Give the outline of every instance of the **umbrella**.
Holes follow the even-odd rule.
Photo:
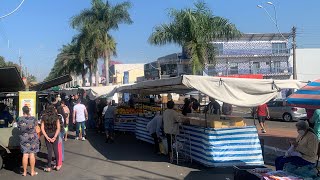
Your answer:
[[[292,106],[301,107],[309,109],[320,109],[320,79],[309,83],[305,86],[298,90],[293,94],[288,97],[287,100],[288,105]]]

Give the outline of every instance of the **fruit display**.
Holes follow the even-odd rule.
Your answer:
[[[143,113],[143,110],[141,109],[137,109],[123,106],[119,106],[116,110],[116,114],[118,115],[122,115],[135,114]]]

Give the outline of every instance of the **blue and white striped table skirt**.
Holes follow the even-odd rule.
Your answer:
[[[114,128],[116,131],[129,132],[135,132],[136,127],[136,123],[133,121],[129,121],[131,122],[115,122],[114,127]],[[135,115],[122,115],[118,117],[118,120],[135,120],[137,116]]]
[[[136,120],[136,129],[135,134],[137,139],[153,144],[154,144],[153,139],[147,130],[147,125],[150,120],[151,122],[151,119],[149,119],[137,117]]]
[[[136,127],[136,123],[134,122],[115,122],[114,126],[114,130],[124,132],[135,132]]]
[[[228,128],[218,129],[206,128],[194,126],[188,126],[184,125],[182,130],[185,133],[190,135],[191,143],[191,155],[194,160],[203,164],[210,167],[230,166],[239,165],[262,165],[264,164],[260,142],[258,137],[258,133],[256,127],[252,126],[242,127]]]

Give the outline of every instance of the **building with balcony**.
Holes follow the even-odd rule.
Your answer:
[[[223,76],[236,75],[257,74],[261,74],[266,79],[289,79],[292,74],[292,67],[290,62],[289,64],[290,50],[289,40],[291,37],[291,33],[283,33],[282,35],[278,33],[253,33],[251,34],[243,34],[241,38],[227,41],[228,40],[220,40],[212,42],[214,44],[216,53],[214,64],[207,64],[204,70],[205,73],[210,76]],[[144,65],[145,77],[147,79],[158,79],[160,69],[162,78],[165,77],[173,77],[185,74],[192,74],[190,63],[190,58],[188,58],[185,52],[180,53],[176,53],[161,57],[155,61]]]
[[[209,64],[205,70],[208,75],[215,76],[223,76],[243,74],[262,74],[265,79],[273,78],[274,79],[289,79],[292,73],[292,69],[289,60],[290,55],[289,40],[292,34],[288,33],[279,34],[277,33],[266,33],[264,34],[243,34],[242,38],[228,41],[218,41],[212,42],[216,48],[216,55],[215,64]]]
[[[162,78],[179,76],[185,74],[191,74],[190,61],[190,59],[186,58],[186,56],[182,55],[185,53],[174,53],[159,58],[155,61],[144,65],[145,79],[147,80],[160,79],[159,75]]]

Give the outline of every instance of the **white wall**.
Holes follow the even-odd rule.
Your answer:
[[[297,77],[299,80],[308,81],[310,80],[311,81],[318,79],[320,79],[320,48],[308,48],[306,49],[297,49],[296,52],[296,57],[297,73]],[[289,61],[292,67],[292,52],[291,50],[291,55],[289,59]]]

